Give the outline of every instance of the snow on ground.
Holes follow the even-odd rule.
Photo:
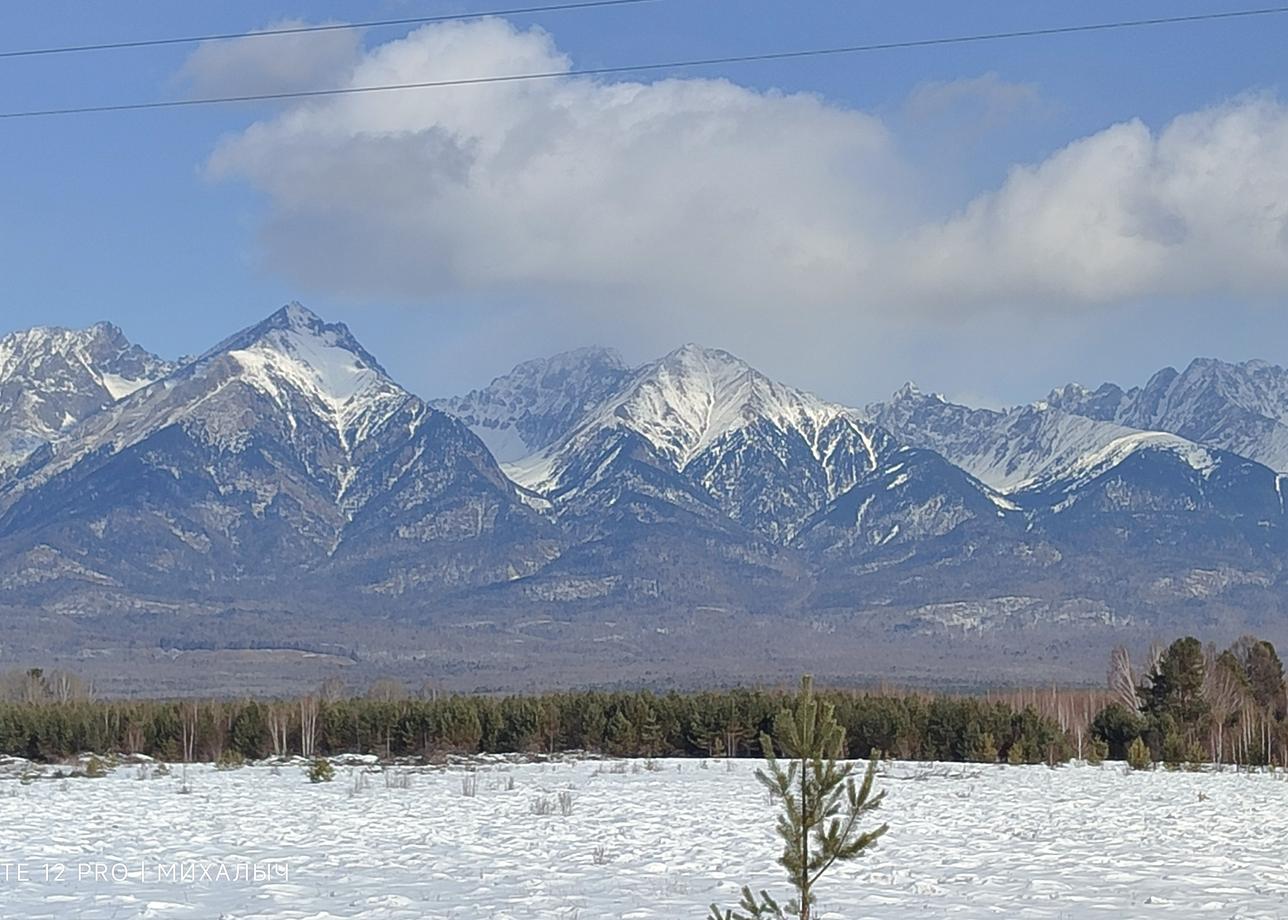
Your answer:
[[[374,766],[359,789],[363,767],[340,766],[332,783],[310,785],[301,766],[189,769],[190,794],[181,794],[178,768],[168,777],[140,779],[140,767],[120,766],[107,777],[18,781],[18,766],[0,772],[0,916],[31,918],[469,918],[473,920],[701,920],[711,900],[731,904],[742,881],[787,895],[775,865],[769,801],[751,776],[755,764],[668,760],[655,771],[591,761],[481,766],[476,796],[462,794],[463,768],[414,773],[411,788],[390,788]],[[1125,773],[1120,765],[1049,768],[898,763],[887,767],[879,784],[889,792],[881,814],[892,828],[869,857],[834,871],[820,886],[821,916],[833,920],[865,918],[1267,918],[1288,916],[1288,840],[1282,833],[1287,783],[1272,774]],[[556,798],[571,790],[572,814],[561,815]],[[254,864],[244,879],[233,878],[238,861]],[[533,804],[544,797],[554,813],[535,814]],[[197,881],[180,879],[184,864],[196,867]],[[165,866],[178,866],[178,881],[158,874]]]

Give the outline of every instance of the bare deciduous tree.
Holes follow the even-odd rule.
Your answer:
[[[1224,761],[1226,726],[1233,721],[1245,704],[1245,691],[1237,675],[1224,665],[1214,646],[1208,646],[1205,672],[1204,693],[1209,705],[1211,716],[1211,727],[1209,735],[1209,745],[1213,761],[1218,764]]]
[[[180,718],[181,724],[181,742],[183,750],[183,759],[186,764],[194,759],[194,754],[199,716],[199,704],[195,701],[191,701],[184,704],[181,708]]]
[[[301,753],[305,758],[312,758],[316,749],[317,729],[320,707],[319,698],[315,695],[306,695],[300,699]]]
[[[267,721],[274,757],[285,757],[288,752],[288,733],[291,717],[291,707],[285,702],[276,702],[267,706]]]
[[[400,701],[406,699],[408,695],[407,687],[400,681],[390,678],[379,678],[371,684],[366,695],[368,699],[389,702]]]
[[[323,681],[319,689],[319,694],[323,701],[330,703],[337,702],[345,697],[347,693],[347,688],[343,679],[339,677],[330,677]]]
[[[49,691],[57,703],[65,704],[75,700],[89,698],[85,686],[79,677],[66,671],[56,671],[51,674],[47,682]]]
[[[1137,687],[1137,681],[1133,671],[1128,650],[1125,646],[1119,645],[1114,648],[1111,654],[1108,675],[1108,686],[1115,700],[1134,713],[1141,708]]]

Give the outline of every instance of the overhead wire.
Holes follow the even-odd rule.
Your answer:
[[[238,103],[331,97],[422,89],[491,85],[530,81],[652,72],[700,67],[794,60],[895,50],[969,44],[1020,39],[1260,17],[1288,13],[1288,5],[1208,13],[1113,21],[850,45],[659,61],[562,70],[479,76],[396,83],[95,105],[85,105],[0,112],[0,120],[193,107]]]
[[[582,0],[580,1],[485,10],[468,13],[376,20],[284,26],[245,32],[230,32],[183,36],[7,50],[0,50],[0,58],[17,58],[190,44],[376,28],[421,25],[491,17],[528,15],[629,6],[660,2],[660,0]]]

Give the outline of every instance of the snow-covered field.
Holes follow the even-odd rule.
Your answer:
[[[481,765],[474,796],[463,794],[464,769],[413,771],[410,788],[391,787],[376,767],[340,766],[331,784],[308,784],[301,765],[188,770],[189,794],[180,793],[181,775],[140,778],[149,768],[123,765],[104,778],[18,780],[21,763],[0,768],[0,916],[103,918],[469,918],[473,920],[603,920],[609,918],[701,919],[712,900],[731,904],[742,881],[787,895],[776,868],[768,799],[751,775],[755,764],[668,760],[653,769],[595,761]],[[1288,917],[1288,782],[1268,774],[1124,773],[1120,765],[1049,768],[897,763],[882,772],[890,831],[870,857],[837,870],[822,884],[820,904],[825,918],[1246,918]],[[560,813],[560,792],[571,792],[571,814]]]

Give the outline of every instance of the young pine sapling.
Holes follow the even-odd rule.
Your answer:
[[[817,882],[834,864],[856,859],[889,829],[886,824],[866,832],[860,829],[860,820],[878,807],[885,793],[871,794],[878,757],[874,751],[861,782],[856,782],[854,764],[845,762],[845,730],[835,719],[833,704],[815,698],[811,677],[804,676],[794,710],[785,708],[775,723],[783,759],[776,754],[773,740],[763,733],[760,740],[767,764],[755,774],[781,807],[776,827],[784,847],[778,862],[786,869],[796,897],[782,907],[764,890],[757,896],[745,886],[738,908],[722,910],[713,903],[708,920],[811,920]]]

